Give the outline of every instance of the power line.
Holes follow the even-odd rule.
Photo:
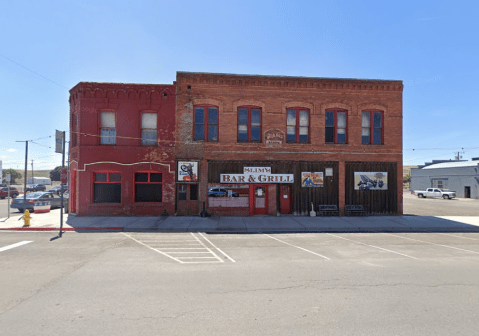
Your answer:
[[[46,77],[28,68],[1,54],[0,55],[0,56],[21,67],[29,71],[42,78],[46,80],[63,88],[68,90],[68,88]]]

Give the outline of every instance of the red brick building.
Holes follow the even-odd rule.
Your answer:
[[[402,81],[263,76],[178,72],[176,86],[176,155],[177,159],[176,214],[181,215],[197,215],[204,205],[209,213],[216,215],[297,214],[304,215],[321,204],[337,205],[342,213],[346,205],[363,205],[368,214],[402,214]]]
[[[80,215],[159,215],[165,212],[175,214],[175,168],[174,145],[175,113],[175,85],[169,85],[91,83],[81,82],[70,90],[70,210]]]

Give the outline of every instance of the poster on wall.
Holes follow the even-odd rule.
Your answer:
[[[190,161],[178,161],[178,182],[198,182],[198,162]]]
[[[388,172],[354,172],[354,178],[355,190],[388,190]]]
[[[302,172],[301,175],[301,186],[304,187],[323,187],[324,185],[323,172]]]

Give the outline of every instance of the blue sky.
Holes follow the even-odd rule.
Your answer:
[[[464,151],[463,158],[479,157],[478,127],[479,91],[475,78],[479,77],[478,59],[479,43],[477,22],[479,3],[475,1],[253,1],[159,1],[84,1],[80,0],[46,1],[2,1],[0,16],[1,42],[0,49],[0,157],[4,168],[24,169],[25,144],[14,142],[18,140],[35,140],[29,146],[29,170],[34,159],[34,169],[50,169],[61,164],[61,155],[54,153],[54,129],[68,131],[69,89],[81,81],[172,84],[177,71],[188,71],[296,76],[386,79],[404,80],[403,104],[404,164],[420,164],[431,159],[452,159],[455,152]]]

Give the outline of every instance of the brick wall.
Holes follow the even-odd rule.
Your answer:
[[[176,128],[176,154],[178,159],[219,160],[262,160],[279,161],[283,160],[304,161],[339,161],[339,206],[344,208],[345,172],[345,161],[397,162],[398,168],[402,171],[402,82],[398,81],[316,78],[209,74],[177,72]],[[246,105],[262,107],[262,134],[271,129],[276,129],[286,134],[286,109],[292,107],[301,107],[310,109],[310,144],[293,144],[283,143],[281,147],[268,147],[264,140],[260,143],[237,143],[237,107]],[[205,104],[219,106],[219,142],[193,141],[193,106]],[[325,144],[325,111],[331,108],[340,108],[348,111],[348,144]],[[384,145],[361,145],[361,111],[370,109],[384,111]],[[397,173],[398,195],[398,212],[402,214],[402,175]],[[200,202],[206,198],[206,178],[202,173]],[[208,166],[203,164],[203,170]]]

